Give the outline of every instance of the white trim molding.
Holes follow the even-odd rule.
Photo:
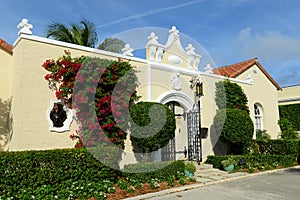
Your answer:
[[[159,103],[165,104],[172,101],[178,102],[185,110],[191,110],[193,107],[194,103],[192,99],[185,94],[181,92],[172,92],[168,91],[159,96],[156,100],[156,102],[161,102]]]

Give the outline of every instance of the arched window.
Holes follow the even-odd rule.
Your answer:
[[[258,130],[263,130],[263,116],[262,107],[258,104],[254,104],[254,110],[255,124],[255,128],[256,132]]]

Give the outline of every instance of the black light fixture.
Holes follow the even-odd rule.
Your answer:
[[[196,87],[196,96],[199,97],[203,96],[203,84],[201,81],[201,84],[199,80],[197,80]]]

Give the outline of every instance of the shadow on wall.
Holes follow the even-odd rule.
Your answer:
[[[212,142],[214,155],[227,155],[227,154],[229,150],[229,148],[227,144],[222,142],[220,139],[220,133],[217,133],[216,129],[215,129],[214,125],[212,125],[209,130],[210,130],[210,135],[209,133],[211,144]]]
[[[12,118],[10,114],[11,108],[11,99],[4,101],[0,98],[0,151],[3,151],[7,149],[7,145],[10,140],[11,140],[12,134]]]

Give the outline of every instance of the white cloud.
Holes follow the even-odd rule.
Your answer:
[[[261,33],[254,34],[251,28],[247,26],[247,28],[241,30],[237,36],[236,43],[241,51],[245,56],[252,57],[257,57],[269,60],[278,61],[286,60],[291,59],[299,59],[300,51],[300,38],[296,38],[285,35],[280,32],[275,30],[270,31],[260,34]]]
[[[300,38],[292,37],[284,34],[276,30],[267,31],[263,33],[255,33],[250,27],[246,27],[240,31],[235,41],[235,46],[233,44],[234,52],[240,52],[244,57],[249,58],[257,57],[261,63],[262,63],[269,73],[273,74],[274,78],[283,86],[297,84],[299,84],[299,80],[300,52]]]

